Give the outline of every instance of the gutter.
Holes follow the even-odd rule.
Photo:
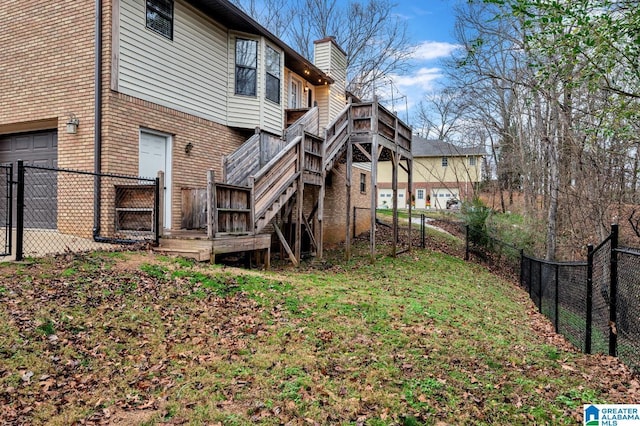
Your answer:
[[[95,53],[94,92],[94,171],[96,175],[94,179],[94,218],[93,237],[95,241],[98,241],[101,229],[100,225],[101,209],[101,180],[99,175],[101,172],[101,156],[102,150],[101,135],[102,113],[102,29],[102,0],[95,0],[95,44],[94,49]]]

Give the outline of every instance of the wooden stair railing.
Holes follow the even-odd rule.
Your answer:
[[[302,172],[301,152],[302,154],[304,137],[298,136],[292,141],[274,158],[255,175],[251,179],[254,207],[254,232],[259,232],[266,227],[277,214],[280,208],[295,194],[298,184],[298,178]]]
[[[339,158],[344,149],[349,138],[350,130],[350,118],[351,104],[348,104],[326,128],[323,158],[323,168],[326,172],[332,169],[335,161]]]

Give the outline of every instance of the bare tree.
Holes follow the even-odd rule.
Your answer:
[[[295,15],[295,9],[291,8],[289,0],[232,0],[232,2],[246,13],[251,16],[259,23],[266,28],[276,36],[280,38],[285,37],[289,30],[292,20]]]
[[[437,92],[432,92],[425,95],[424,99],[419,102],[417,112],[418,126],[422,131],[423,137],[447,141],[454,139],[459,136],[463,129],[464,123],[461,122],[465,118],[464,113],[468,105],[459,90],[450,88]]]
[[[307,58],[313,59],[313,41],[330,36],[334,37],[347,54],[347,86],[349,91],[362,98],[371,97],[375,92],[375,84],[386,76],[406,70],[408,60],[415,49],[410,43],[407,32],[407,22],[393,13],[395,5],[388,0],[375,0],[338,2],[337,0],[298,0],[291,2],[284,0],[266,0],[264,8],[256,9],[257,0],[233,0],[249,14]]]

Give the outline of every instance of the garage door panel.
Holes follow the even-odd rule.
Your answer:
[[[42,150],[46,150],[49,151],[51,147],[51,138],[46,136],[40,136],[42,135],[34,137],[33,146],[34,151]]]
[[[13,144],[12,151],[16,153],[21,152],[30,152],[32,147],[31,143],[33,139],[32,137],[23,136],[21,137],[16,137],[14,142]]]

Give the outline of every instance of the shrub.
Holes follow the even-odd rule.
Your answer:
[[[486,223],[492,211],[489,207],[484,204],[480,199],[476,197],[470,202],[463,203],[461,211],[461,215],[465,224],[469,227],[469,238],[472,243],[483,246],[487,245],[489,240],[487,233]]]

